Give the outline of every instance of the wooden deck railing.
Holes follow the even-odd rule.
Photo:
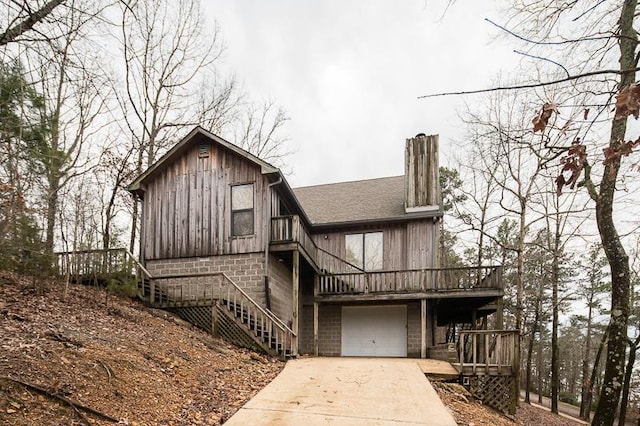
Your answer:
[[[279,216],[271,218],[271,233],[270,238],[272,243],[283,243],[292,242],[299,243],[313,261],[315,262],[317,258],[317,252],[318,250],[313,240],[302,223],[300,221],[300,217],[296,215],[289,215],[287,216]]]
[[[249,295],[224,273],[207,273],[201,274],[158,276],[153,278],[155,287],[162,289],[161,300],[154,301],[161,307],[177,307],[207,305],[214,301],[232,311],[241,318],[249,319],[255,323],[254,330],[267,331],[272,339],[271,343],[277,348],[281,347],[283,351],[292,352],[297,336],[289,327],[272,312],[263,308],[255,301]]]
[[[486,374],[493,373],[503,373],[507,374],[512,373],[518,368],[519,358],[519,334],[517,330],[467,330],[459,332],[458,349],[458,363],[463,373],[465,372],[474,374],[481,371]]]
[[[55,253],[55,266],[59,276],[86,277],[96,277],[109,276],[117,274],[131,275],[135,275],[136,263],[135,259],[125,248],[84,250],[69,252],[59,252]]]
[[[502,289],[501,267],[486,266],[478,267],[440,268],[406,270],[339,273],[333,274],[321,274],[318,283],[317,294],[321,295],[334,294],[360,294],[390,292],[416,292],[484,289]]]

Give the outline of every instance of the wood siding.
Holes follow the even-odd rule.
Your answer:
[[[407,139],[405,152],[406,206],[407,209],[428,206],[437,206],[441,204],[441,198],[439,178],[438,143],[438,135],[427,136],[420,135],[413,138]]]
[[[148,260],[258,252],[264,249],[264,214],[266,179],[261,173],[258,166],[238,155],[210,144],[208,157],[199,157],[199,146],[196,144],[174,162],[166,167],[146,185],[144,200],[143,244],[144,258]],[[230,189],[233,184],[254,183],[254,235],[242,237],[231,237],[231,210]]]
[[[431,219],[406,222],[408,223],[360,227],[345,231],[325,232],[312,235],[315,244],[321,249],[327,251],[341,259],[346,259],[345,235],[366,232],[383,232],[383,271],[430,268],[435,267],[432,256],[433,246],[433,239],[437,231],[437,226]],[[320,250],[318,254],[318,266],[330,273],[354,272],[347,264],[324,253]]]

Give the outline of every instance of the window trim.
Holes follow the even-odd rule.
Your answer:
[[[242,238],[253,237],[256,235],[255,210],[256,199],[255,182],[246,182],[244,183],[230,184],[230,198],[229,202],[230,206],[230,238]],[[247,209],[233,209],[233,200],[234,188],[251,185],[252,191],[252,207]],[[243,234],[234,234],[235,226],[235,219],[236,213],[244,213],[247,212],[252,212],[252,228],[251,233]]]
[[[367,272],[376,271],[380,271],[384,270],[384,232],[380,230],[381,231],[372,231],[349,233],[345,234],[345,258],[347,257],[347,249],[348,251],[347,241],[348,237],[353,236],[360,236],[360,241],[359,241],[361,249],[362,257],[360,260],[360,265],[350,262],[345,259],[348,263],[352,264],[361,270]],[[371,269],[367,269],[366,266],[367,253],[366,246],[366,234],[380,234],[381,238],[381,263],[379,268]]]

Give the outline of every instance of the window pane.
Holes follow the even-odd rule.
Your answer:
[[[232,223],[232,236],[239,236],[252,235],[254,232],[254,221],[253,210],[247,210],[241,211],[233,212]]]
[[[363,234],[353,234],[349,235],[346,235],[345,239],[346,245],[346,260],[359,268],[363,268]]]
[[[364,249],[365,257],[364,261],[365,265],[365,270],[378,270],[383,269],[383,232],[376,232],[374,233],[368,233],[364,235]]]
[[[254,204],[253,191],[253,184],[247,184],[245,185],[237,185],[232,187],[231,202],[231,206],[232,210],[237,210],[252,209]]]

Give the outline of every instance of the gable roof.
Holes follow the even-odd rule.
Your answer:
[[[128,190],[136,195],[144,192],[142,185],[149,178],[153,176],[165,166],[171,163],[176,159],[194,143],[204,138],[216,143],[258,165],[261,169],[262,174],[276,173],[281,175],[280,170],[263,160],[201,127],[197,126],[143,173],[139,176],[128,186]]]
[[[310,219],[313,225],[344,225],[407,220],[413,218],[436,217],[441,215],[440,210],[407,214],[404,207],[405,197],[404,176],[395,176],[380,178],[295,188],[293,190],[302,207]]]

